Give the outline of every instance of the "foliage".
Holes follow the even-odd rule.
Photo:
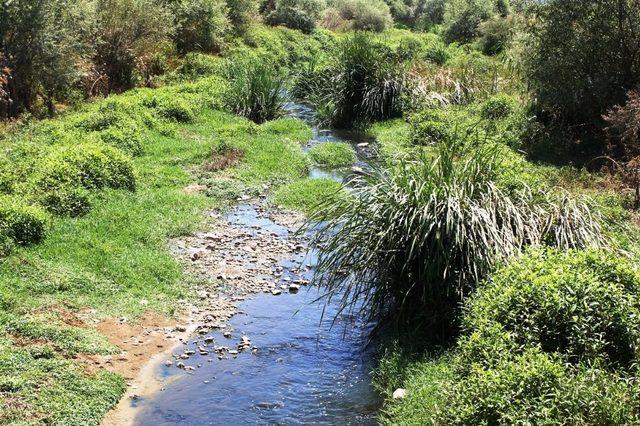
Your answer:
[[[150,65],[155,53],[160,51],[163,42],[168,40],[173,30],[172,20],[168,9],[159,3],[151,0],[96,0],[97,19],[95,41],[96,54],[95,59],[100,71],[108,80],[109,90],[114,91],[132,88],[140,78],[146,77],[145,70]]]
[[[622,424],[638,418],[637,387],[626,379],[635,373],[640,332],[638,294],[640,287],[640,276],[627,260],[600,251],[535,251],[498,271],[470,302],[464,322],[467,333],[458,346],[454,379],[443,389],[448,398],[443,408],[448,422],[459,424],[477,423],[492,420],[496,422],[562,424],[566,423],[599,424],[604,421],[614,424]],[[616,400],[627,401],[624,407],[610,402]]]
[[[177,122],[186,123],[194,121],[195,115],[192,107],[184,100],[175,97],[168,93],[163,95],[154,95],[143,101],[142,104],[146,107],[155,111],[158,116],[165,119],[172,120]]]
[[[256,58],[249,57],[232,60],[228,63],[227,75],[229,86],[224,96],[226,106],[232,111],[257,123],[261,123],[276,118],[281,115],[284,103],[283,95],[284,83],[284,77],[281,72],[271,64]]]
[[[493,12],[491,2],[483,0],[450,0],[446,6],[444,20],[445,29],[444,34],[445,39],[449,42],[469,43],[475,39],[479,34],[479,28],[481,23],[491,17]]]
[[[223,43],[223,38],[230,25],[227,15],[227,4],[222,0],[177,0],[169,5],[174,16],[176,28],[173,37],[178,51],[182,53],[193,51],[212,52],[219,51]]]
[[[320,166],[331,167],[337,167],[348,166],[354,164],[356,160],[356,153],[352,146],[346,143],[336,142],[326,142],[315,146],[309,151],[309,155],[313,162]]]
[[[22,200],[13,196],[0,196],[0,235],[7,237],[17,244],[24,245],[39,243],[44,239],[46,230],[47,218],[44,212],[36,207],[28,205]]]
[[[257,20],[259,6],[257,0],[226,0],[228,11],[228,16],[231,23],[232,27],[237,35],[244,35],[248,30],[251,24]]]
[[[634,91],[630,91],[627,95],[627,99],[625,105],[618,105],[611,108],[603,118],[607,124],[606,132],[609,138],[609,144],[608,149],[614,157],[627,161],[632,160],[640,155],[640,92]]]
[[[456,133],[450,118],[444,110],[440,109],[426,109],[421,112],[415,113],[409,116],[408,120],[410,127],[410,142],[416,145],[432,145],[444,141],[448,141]]]
[[[87,40],[92,15],[85,2],[78,0],[15,0],[3,2],[0,11],[0,92],[6,91],[6,97],[0,97],[0,118],[14,117],[25,110],[33,111],[38,97],[44,97],[49,113],[54,113],[54,101],[64,99],[69,90],[80,78],[79,63],[86,60],[91,52]]]
[[[489,120],[495,120],[507,117],[513,113],[515,108],[516,103],[513,98],[507,95],[501,94],[492,97],[488,99],[482,104],[480,113],[482,118]]]
[[[357,302],[364,300],[364,311],[376,318],[394,317],[400,325],[423,331],[431,340],[445,341],[455,334],[457,305],[496,264],[518,253],[527,245],[549,245],[569,248],[601,243],[600,225],[594,219],[589,205],[561,194],[530,191],[527,187],[507,194],[492,182],[499,168],[496,151],[489,146],[463,151],[453,143],[440,143],[435,158],[408,163],[404,162],[388,171],[376,173],[368,182],[355,185],[354,198],[348,202],[330,200],[321,211],[310,218],[310,223],[320,226],[314,240],[323,243],[316,276],[318,283],[326,287],[329,297],[339,294],[345,309],[357,309]],[[351,271],[347,276],[341,271]]]
[[[589,130],[602,125],[601,117],[608,108],[624,102],[627,91],[636,87],[640,82],[640,2],[636,0],[599,0],[590,2],[555,0],[544,3],[537,8],[538,25],[533,28],[526,74],[538,101],[538,106],[544,113],[548,121],[555,117],[569,125],[587,125]]]
[[[276,0],[274,10],[269,13],[266,18],[266,22],[271,25],[283,25],[290,28],[300,30],[305,33],[310,33],[315,29],[316,23],[320,16],[320,13],[323,9],[323,4],[317,0]]]
[[[312,68],[299,75],[296,84],[295,94],[303,96],[317,107],[320,113],[339,127],[349,128],[369,122],[399,116],[401,107],[400,100],[405,87],[406,71],[405,65],[388,46],[362,33],[357,33],[341,41],[328,67]]]
[[[382,32],[393,23],[390,11],[389,6],[381,0],[365,1],[367,0],[337,0],[333,6],[339,11],[341,18],[348,22],[349,29],[358,30]]]
[[[480,37],[478,41],[482,52],[487,55],[496,55],[502,53],[507,47],[512,37],[513,25],[512,21],[508,18],[504,18],[499,16],[494,16],[494,17],[480,24],[479,29]]]

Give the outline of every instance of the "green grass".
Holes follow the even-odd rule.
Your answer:
[[[319,166],[329,168],[335,168],[349,166],[355,163],[356,159],[356,155],[355,151],[351,145],[345,143],[333,142],[327,142],[315,146],[309,151],[309,155],[312,161]]]
[[[325,179],[301,179],[285,185],[276,190],[271,199],[271,203],[277,206],[280,206],[305,213],[311,213],[316,210],[320,202],[337,195],[342,197],[342,184],[333,180]]]

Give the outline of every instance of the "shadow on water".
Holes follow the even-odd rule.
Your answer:
[[[242,336],[248,336],[257,351],[240,352],[235,358],[219,359],[215,356],[198,354],[192,356],[188,363],[200,366],[192,373],[162,366],[163,376],[181,375],[180,379],[170,383],[165,390],[149,401],[142,401],[143,409],[135,423],[140,425],[267,424],[376,424],[376,414],[381,402],[372,387],[370,375],[376,350],[368,341],[372,326],[349,313],[339,313],[337,305],[314,302],[321,294],[318,289],[303,287],[298,294],[260,294],[240,304],[238,314],[231,319],[230,326],[234,330],[230,339],[220,333],[212,333],[216,345],[235,346]],[[313,126],[313,137],[304,149],[329,141],[349,142],[358,148],[358,167],[365,168],[370,152],[367,144],[372,142],[360,134],[318,128],[313,111],[306,106],[292,103],[287,106],[290,115],[302,118]],[[229,225],[246,229],[262,229],[287,239],[288,230],[259,215],[250,204],[236,206],[226,217]],[[311,279],[317,259],[314,252],[294,256],[280,265],[284,270],[282,280],[299,278]],[[309,176],[344,180],[352,170],[333,172],[314,168]],[[292,273],[303,264],[305,273]]]

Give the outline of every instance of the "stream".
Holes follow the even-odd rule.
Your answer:
[[[367,345],[371,325],[348,313],[339,313],[336,304],[325,305],[324,301],[314,302],[320,295],[318,288],[304,286],[296,293],[284,291],[279,295],[259,293],[240,303],[237,314],[228,322],[235,340],[243,336],[250,338],[253,350],[240,352],[231,357],[220,358],[196,353],[190,358],[199,368],[189,372],[161,365],[159,374],[168,380],[165,389],[148,400],[139,401],[141,409],[135,421],[135,425],[169,425],[316,424],[363,425],[376,424],[376,417],[381,401],[372,387],[370,374],[375,356],[375,345]],[[330,141],[342,141],[352,143],[358,154],[357,168],[366,169],[371,155],[366,144],[371,142],[362,134],[324,129],[317,125],[313,110],[303,104],[291,103],[286,106],[289,115],[303,119],[313,127],[313,136],[304,149]],[[235,207],[222,218],[228,225],[249,233],[266,232],[283,239],[289,238],[290,231],[262,214],[257,206],[245,202]],[[317,255],[310,251],[296,254],[278,264],[285,282],[312,278]],[[309,177],[345,181],[352,172],[350,168],[343,170],[327,170],[312,167]],[[231,340],[219,330],[210,335],[217,343]],[[193,336],[192,341],[197,341],[202,336]]]

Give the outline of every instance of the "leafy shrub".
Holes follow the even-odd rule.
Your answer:
[[[170,94],[156,94],[143,101],[143,105],[154,110],[162,118],[182,123],[189,123],[194,121],[195,115],[193,108],[184,100]]]
[[[628,161],[632,160],[640,155],[640,92],[634,90],[628,93],[625,105],[618,105],[610,109],[603,118],[607,124],[606,130],[609,142],[608,147],[609,152],[616,158]]]
[[[358,30],[382,32],[393,23],[389,7],[387,4],[380,0],[367,1],[365,0],[337,0],[333,6],[339,11],[341,18],[349,22],[349,29]]]
[[[108,79],[109,90],[114,91],[131,88],[136,84],[137,80],[152,59],[163,47],[163,42],[168,40],[173,28],[173,21],[167,8],[158,2],[150,0],[97,0],[96,5],[97,16],[96,29],[95,60],[100,70]]]
[[[101,141],[106,144],[117,148],[133,156],[142,155],[144,143],[142,135],[143,130],[134,123],[125,127],[110,127],[98,133]]]
[[[410,115],[408,120],[410,127],[410,138],[412,144],[419,145],[432,145],[444,141],[448,141],[454,134],[451,121],[445,111],[438,109],[426,109],[424,111]]]
[[[40,162],[36,175],[36,180],[38,188],[45,191],[56,190],[67,186],[74,187],[83,187],[87,189],[100,189],[107,188],[135,190],[135,178],[131,161],[120,151],[113,147],[89,143],[84,143],[68,147],[59,147],[55,149]]]
[[[637,372],[637,349],[640,342],[640,304],[638,297],[640,289],[640,275],[628,260],[600,251],[582,251],[534,250],[499,271],[470,299],[464,321],[467,333],[459,342],[456,356],[453,362],[455,375],[444,387],[446,398],[443,413],[433,415],[449,424],[511,423],[548,424],[625,424],[639,420],[638,389],[632,378]],[[622,405],[613,401],[626,401]]]
[[[456,334],[458,305],[492,269],[496,264],[518,253],[527,245],[551,245],[569,248],[601,243],[602,238],[599,224],[594,220],[589,204],[549,192],[531,192],[526,188],[508,194],[496,186],[493,180],[499,171],[498,152],[489,145],[471,149],[450,142],[437,144],[437,155],[414,162],[402,162],[391,170],[379,172],[367,179],[368,184],[356,181],[354,197],[347,202],[332,200],[319,212],[310,218],[310,224],[318,226],[314,241],[323,243],[315,279],[327,288],[329,295],[341,294],[340,299],[346,309],[355,309],[359,300],[368,300],[363,311],[377,318],[395,318],[400,324],[422,332],[434,341],[444,341]]]
[[[311,32],[315,29],[316,23],[324,6],[320,1],[314,0],[277,0],[275,4],[275,9],[269,13],[266,19],[267,23],[274,26],[281,25],[307,33]]]
[[[223,63],[222,58],[215,56],[194,52],[193,53],[189,53],[182,58],[180,64],[176,70],[178,74],[190,77],[200,77],[221,74],[223,67]]]
[[[496,95],[485,101],[481,107],[480,113],[483,119],[495,120],[507,117],[513,113],[516,103],[513,98],[507,95]]]
[[[257,0],[226,0],[228,11],[228,16],[234,30],[237,35],[244,35],[249,28],[251,23],[255,22],[256,17],[258,14],[259,5]]]
[[[356,160],[356,155],[355,151],[351,145],[344,143],[335,143],[327,142],[314,146],[309,152],[310,159],[320,166],[335,167],[348,166],[354,164]]]
[[[237,114],[245,117],[257,123],[261,123],[276,118],[282,114],[284,103],[283,95],[284,83],[284,75],[272,64],[252,57],[235,59],[229,62],[227,73],[230,85],[224,95],[224,100],[227,107]]]
[[[41,194],[38,201],[44,207],[51,213],[62,216],[78,217],[87,214],[91,209],[91,203],[89,195],[89,191],[85,188],[79,187],[75,187],[71,185],[60,184],[55,187],[49,189]]]
[[[539,106],[549,120],[556,117],[573,129],[598,130],[603,124],[601,117],[612,106],[624,103],[626,93],[640,85],[640,56],[629,51],[637,52],[640,46],[640,8],[637,1],[621,1],[607,0],[588,2],[553,0],[536,9],[540,24],[533,28],[532,39],[528,44],[529,48],[527,66],[528,81],[535,94]],[[603,140],[598,138],[594,142],[599,144]]]
[[[492,7],[491,2],[483,0],[452,0],[447,3],[444,20],[445,24],[444,38],[449,42],[469,43],[477,37],[479,33],[479,27],[481,23],[491,17],[492,13]]]
[[[230,26],[227,16],[227,6],[224,0],[178,0],[170,5],[175,21],[176,27],[173,37],[179,52],[184,53],[192,51],[214,52],[219,51],[223,43],[223,38]]]
[[[512,24],[510,18],[494,17],[480,24],[479,29],[480,36],[479,43],[480,48],[485,55],[496,55],[504,51],[511,39],[512,34]]]
[[[46,215],[41,209],[27,204],[17,197],[11,196],[0,196],[0,235],[10,238],[17,244],[26,245],[37,243],[43,240],[45,236],[47,219]]]

